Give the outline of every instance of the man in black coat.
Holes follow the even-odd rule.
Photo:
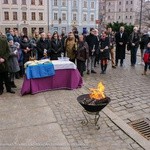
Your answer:
[[[91,74],[92,73],[96,73],[94,69],[94,65],[96,53],[96,49],[97,37],[93,34],[95,33],[95,29],[93,28],[90,29],[90,34],[86,37],[86,41],[89,47],[89,59],[87,61],[87,74],[89,74],[91,70]]]
[[[39,60],[43,58],[50,57],[50,53],[51,45],[49,40],[47,38],[46,40],[46,35],[43,31],[43,33],[41,33],[41,37],[37,42],[37,54],[38,56],[37,55],[38,59]]]
[[[15,93],[11,88],[11,87],[8,75],[8,60],[10,53],[10,52],[7,40],[6,39],[6,38],[0,36],[0,95],[2,95],[4,90],[3,83],[4,81],[6,88],[7,92],[11,93]]]
[[[120,30],[117,34],[116,32],[115,38],[116,42],[116,67],[118,65],[118,61],[120,58],[120,66],[123,66],[123,61],[125,58],[125,53],[126,45],[128,40],[128,36],[127,35],[124,31],[124,27],[122,26],[121,25]]]

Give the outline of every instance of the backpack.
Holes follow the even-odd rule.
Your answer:
[[[150,53],[144,53],[144,58],[143,56],[144,63],[146,63],[150,64]]]

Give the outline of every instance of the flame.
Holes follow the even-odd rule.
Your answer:
[[[90,89],[91,92],[90,97],[92,99],[98,100],[102,99],[106,97],[104,93],[105,88],[103,84],[101,83],[103,82],[100,82],[97,87],[97,89],[91,88]]]

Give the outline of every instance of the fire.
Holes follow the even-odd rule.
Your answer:
[[[106,97],[104,93],[105,88],[103,84],[101,83],[103,82],[100,82],[97,87],[97,89],[91,88],[90,91],[91,91],[90,98],[93,99],[98,100],[102,99]]]

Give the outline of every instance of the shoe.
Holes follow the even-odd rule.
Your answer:
[[[116,66],[112,66],[112,68],[116,69]]]
[[[117,65],[119,64],[115,64],[115,67],[119,66]]]
[[[90,72],[91,71],[87,70],[87,74],[90,74]]]
[[[123,67],[123,64],[121,62],[120,66]]]
[[[96,73],[94,74],[98,73],[93,70],[91,70],[91,73]]]
[[[3,90],[1,90],[0,93],[1,96],[3,94]]]
[[[11,82],[11,87],[13,88],[17,88],[17,87],[14,82],[15,81]]]
[[[15,94],[15,90],[14,92],[11,88],[11,90],[6,91],[9,93]]]
[[[103,72],[102,70],[100,74],[104,74],[104,70]]]

